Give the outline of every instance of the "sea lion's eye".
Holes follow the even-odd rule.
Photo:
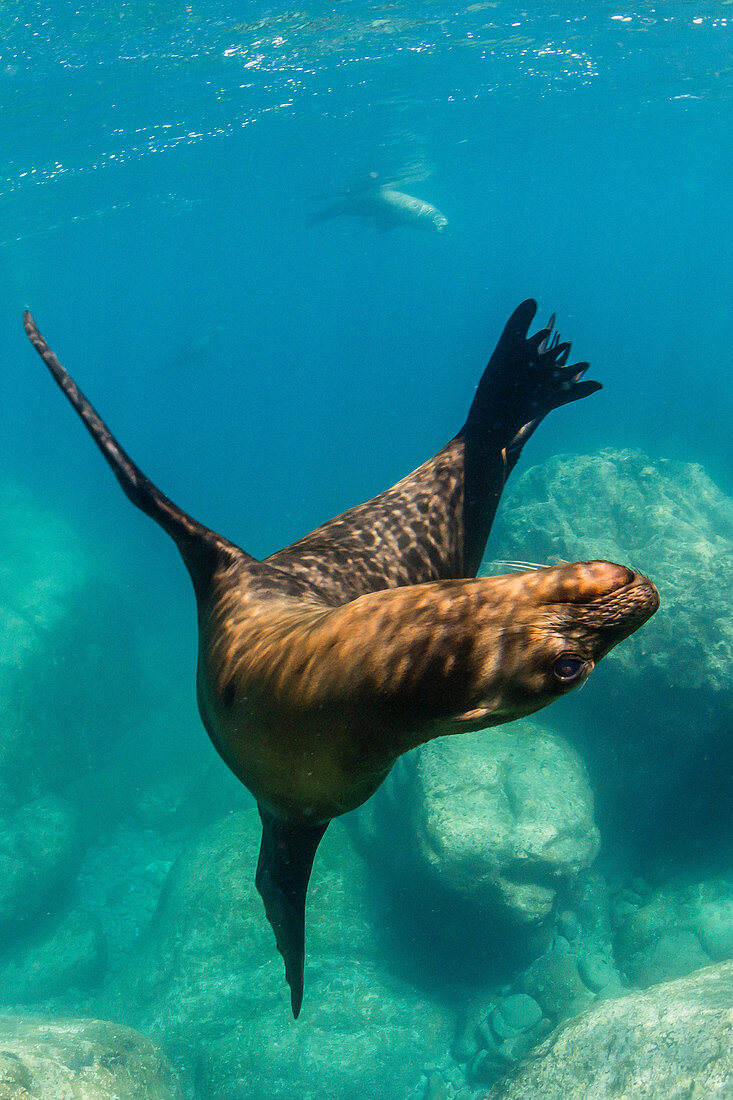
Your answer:
[[[574,654],[563,654],[554,661],[553,671],[556,679],[565,684],[570,683],[578,679],[583,672],[586,666],[586,661]]]

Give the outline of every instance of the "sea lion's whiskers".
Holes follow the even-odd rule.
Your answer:
[[[499,560],[497,559],[485,564],[491,565],[504,566],[516,570],[538,570],[549,567],[540,563],[517,560]]]

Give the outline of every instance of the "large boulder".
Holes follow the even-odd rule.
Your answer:
[[[144,1096],[156,1100],[183,1100],[183,1095],[172,1069],[150,1040],[127,1027],[99,1020],[0,1016],[0,1100],[108,1100],[141,1100]]]
[[[200,1094],[223,1100],[273,1100],[291,1096],[353,1100],[368,1095],[399,1097],[418,1080],[424,1063],[447,1048],[453,1022],[446,1011],[386,970],[369,920],[371,887],[340,823],[332,823],[319,849],[311,881],[307,915],[307,956],[304,1006],[297,1024],[292,1019],[283,965],[253,881],[260,833],[257,811],[253,808],[221,818],[187,849],[172,868],[151,926],[120,977],[105,1010],[160,1038],[188,1082],[195,1082]]]
[[[732,1040],[733,962],[702,969],[693,975],[640,992],[599,1003],[560,1026],[511,1077],[495,1084],[486,1095],[486,1100],[524,1100],[528,1097],[541,1097],[545,1100],[665,1100],[730,1096],[733,1079],[733,1044]]]
[[[489,552],[497,558],[529,560],[541,564],[600,558],[627,564],[649,575],[659,587],[662,601],[660,610],[640,632],[630,637],[605,660],[635,686],[648,680],[650,669],[684,693],[705,689],[728,697],[733,665],[733,501],[718,488],[699,465],[651,458],[639,451],[604,451],[588,455],[559,455],[531,469],[506,488],[496,538]]]
[[[464,1066],[465,1079],[473,1088],[491,1085],[526,1056],[561,1021],[582,1011],[595,1001],[617,996],[623,991],[622,977],[616,966],[612,948],[609,892],[605,880],[597,871],[589,870],[580,874],[559,890],[551,939],[547,948],[513,976],[510,982],[486,988],[467,1004],[450,1053]]]
[[[568,743],[527,720],[504,727],[434,741],[403,758],[378,793],[347,822],[367,863],[383,878],[387,874],[398,884],[422,890],[434,905],[442,897],[457,916],[475,910],[482,921],[522,929],[541,923],[551,914],[558,887],[593,862],[599,848],[599,835],[593,820],[593,799],[581,760]],[[402,843],[394,845],[393,836],[399,835]]]
[[[106,953],[99,923],[84,913],[85,904],[73,895],[88,843],[100,831],[128,812],[151,769],[127,775],[119,760],[140,758],[143,738],[156,745],[169,717],[136,735],[152,687],[151,658],[146,661],[132,601],[120,588],[114,555],[98,551],[54,509],[25,489],[0,485],[0,538],[3,548],[0,569],[0,980],[5,1004],[42,1004],[46,998],[100,982]],[[111,760],[117,745],[125,745],[116,761]]]
[[[0,986],[3,1004],[15,1010],[18,1006],[33,1005],[35,1010],[41,1004],[45,1012],[50,999],[61,997],[66,1004],[72,1002],[74,1013],[86,1009],[78,1003],[82,992],[99,986],[105,972],[107,959],[107,946],[97,913],[73,909],[44,922],[31,935],[27,935],[9,951],[0,953]]]
[[[29,682],[43,660],[47,663],[52,681],[58,654],[55,649],[44,652],[46,642],[63,623],[84,582],[85,565],[80,538],[62,519],[41,507],[20,489],[6,485],[0,487],[0,536],[4,550],[0,567],[0,697],[3,703],[0,730],[0,813],[42,792],[48,772],[44,760],[37,760],[37,740],[43,740],[43,732],[36,738],[31,715],[36,699],[29,696]]]
[[[82,770],[95,766],[95,752],[101,756],[129,724],[144,702],[143,678],[129,671],[138,656],[130,644],[131,616],[126,615],[127,600],[82,538],[61,516],[18,487],[0,486],[0,538],[3,548],[0,576],[0,814],[52,791],[59,791]]]
[[[486,572],[506,571],[501,561],[522,559],[542,564],[604,557],[647,572],[661,591],[661,609],[643,628],[611,652],[594,672],[587,688],[548,710],[547,722],[574,739],[588,765],[596,799],[596,813],[607,846],[623,845],[646,853],[673,846],[677,854],[703,842],[726,849],[733,835],[729,782],[733,759],[731,678],[733,673],[733,504],[698,465],[651,459],[639,451],[605,451],[594,455],[561,455],[529,471],[508,486],[490,550],[497,563],[485,563]]]
[[[711,963],[733,959],[733,875],[695,882],[673,880],[654,891],[646,898],[635,896],[632,891],[623,891],[614,906],[615,940],[616,957],[628,980],[633,984],[645,987],[687,974]]]
[[[53,908],[58,893],[66,887],[77,870],[79,858],[78,824],[75,814],[64,800],[54,796],[47,796],[25,805],[0,818],[0,937],[6,946],[14,937],[25,932],[49,907]]]

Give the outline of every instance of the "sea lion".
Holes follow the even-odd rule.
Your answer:
[[[448,224],[446,216],[431,203],[386,185],[380,185],[344,195],[335,203],[314,215],[311,220],[315,223],[341,216],[354,216],[372,224],[381,232],[402,226],[428,229],[442,234]]]
[[[182,344],[165,360],[164,365],[167,370],[178,372],[183,371],[192,371],[206,366],[224,342],[225,331],[223,326],[217,324],[210,327],[194,339]]]
[[[90,432],[130,500],[162,526],[175,541],[194,583],[199,623],[198,704],[203,723],[221,756],[257,799],[264,830],[255,880],[285,963],[294,1017],[300,1012],[303,992],[305,898],[316,849],[331,819],[360,805],[376,790],[402,753],[437,736],[488,727],[532,713],[582,683],[605,653],[649,618],[660,602],[653,583],[633,570],[604,561],[582,562],[475,580],[503,486],[530,435],[549,411],[599,390],[599,382],[581,380],[589,364],[568,365],[570,345],[551,336],[554,320],[531,337],[527,334],[537,306],[527,300],[512,314],[481,379],[463,427],[434,457],[379,496],[340,515],[262,562],[191,518],[160,492],[129,458],[47,345],[28,312],[23,319],[28,336]]]

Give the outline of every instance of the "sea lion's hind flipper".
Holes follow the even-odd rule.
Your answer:
[[[580,381],[590,364],[584,362],[568,365],[571,343],[561,342],[558,334],[553,334],[554,314],[546,327],[528,337],[528,331],[537,309],[536,301],[529,299],[520,304],[509,319],[479,383],[465,423],[458,437],[464,441],[464,564],[466,575],[473,575],[478,568],[505,481],[516,463],[525,444],[544,417],[555,408],[587,396],[602,388],[598,381]]]
[[[259,808],[263,831],[255,882],[264,903],[267,918],[275,933],[277,948],[285,962],[286,978],[291,990],[291,1004],[294,1017],[298,1017],[302,1003],[304,975],[305,904],[308,884],[316,851],[328,824],[310,826],[287,822],[276,818],[260,805]]]
[[[24,312],[25,331],[55,380],[77,412],[114,473],[127,497],[139,508],[157,522],[175,541],[195,584],[206,580],[217,563],[223,559],[235,557],[251,560],[243,551],[195,520],[172,502],[145,476],[126,453],[59,361],[39,331],[30,312]]]

